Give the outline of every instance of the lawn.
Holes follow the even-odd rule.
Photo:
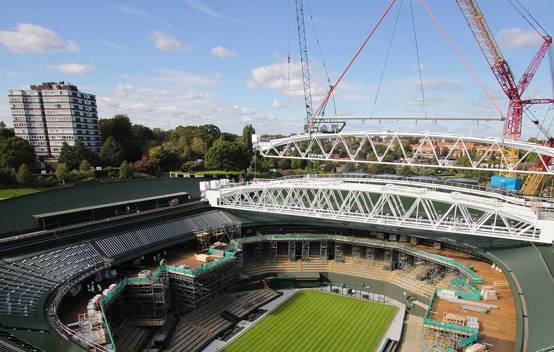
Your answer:
[[[15,197],[24,195],[28,194],[42,191],[44,189],[36,188],[9,188],[1,189],[0,187],[0,200],[2,199]]]
[[[300,351],[305,352],[314,351],[375,351],[381,339],[392,321],[397,309],[391,306],[349,297],[339,296],[334,294],[308,290],[302,290],[236,340],[224,350],[225,352],[248,351]]]

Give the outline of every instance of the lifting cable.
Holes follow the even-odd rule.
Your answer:
[[[311,6],[309,0],[306,0],[308,11],[308,13],[312,27],[312,29],[321,58],[324,71],[329,88],[330,90],[332,83],[328,73],[328,71],[325,58],[320,41],[316,26],[312,14]],[[335,115],[337,115],[336,104],[334,95],[332,95],[334,110]],[[322,114],[324,114],[324,110],[323,108]]]
[[[336,88],[338,86],[349,69],[361,53],[365,47],[367,43],[374,33],[378,28],[385,18],[390,11],[393,5],[395,4],[396,0],[391,0],[385,11],[378,21],[371,30],[357,50],[352,58],[335,83],[331,88],[325,97],[316,111],[315,116],[317,116],[325,105],[326,105],[329,98]]]
[[[414,13],[412,0],[410,0],[410,6],[412,26],[415,46],[416,53],[417,59],[417,64],[419,76],[420,84],[421,95],[423,110],[426,116],[425,99],[425,95],[423,82],[422,75],[422,67],[420,59],[419,47],[417,34],[416,29]]]
[[[535,18],[523,5],[519,0],[508,0],[509,2],[525,21],[542,37],[546,37],[547,33],[546,31],[542,26]],[[514,2],[514,1],[518,4],[520,8],[518,8]],[[524,11],[527,15],[527,16],[523,13]],[[534,24],[530,21],[532,20],[535,24]]]
[[[477,83],[486,96],[493,105],[500,115],[504,115],[500,107],[493,96],[488,90],[485,86],[480,80],[477,75],[468,61],[465,57],[460,47],[456,44],[442,25],[434,15],[428,6],[425,0],[419,0],[422,5],[437,27],[442,33],[445,38],[449,44],[454,50],[469,71],[473,78]]]
[[[290,28],[291,28],[290,24],[291,10],[291,2],[294,0],[289,0],[288,2],[287,17],[287,46],[288,54],[287,63],[288,61],[287,68],[287,90],[290,95],[290,76],[291,54],[290,36],[291,31]]]
[[[394,24],[393,30],[390,38],[388,48],[386,54],[384,63],[381,72],[375,97],[374,98],[374,108],[377,104],[383,79],[385,73],[389,58],[392,46],[394,40],[398,25],[400,13],[402,8],[403,0],[401,0],[399,5],[398,10]]]

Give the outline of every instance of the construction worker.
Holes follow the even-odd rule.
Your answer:
[[[97,287],[99,293],[102,293],[102,288],[100,284],[98,284]]]

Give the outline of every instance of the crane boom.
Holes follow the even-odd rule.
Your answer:
[[[482,12],[475,0],[456,0],[457,3],[488,63],[495,76],[509,100],[509,104],[507,116],[504,127],[504,137],[512,139],[519,139],[521,135],[522,117],[525,104],[522,101],[522,96],[538,69],[552,42],[552,38],[546,34],[542,34],[544,41],[534,58],[518,83],[516,83],[513,73],[508,63],[504,58],[486,22]],[[541,103],[537,100],[532,103]]]
[[[481,10],[475,1],[471,0],[456,0],[459,7],[487,61],[490,67],[494,73],[504,92],[510,100],[519,98],[517,86],[512,72],[507,62],[504,58],[485,20]]]
[[[304,12],[303,0],[295,0],[296,6],[296,12],[298,35],[302,73],[303,88],[304,92],[306,116],[306,126],[309,130],[312,123],[313,115],[313,111],[311,90],[310,73],[305,29]]]

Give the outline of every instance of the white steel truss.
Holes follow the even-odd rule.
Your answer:
[[[359,163],[368,164],[381,164],[397,166],[424,167],[489,171],[496,172],[502,171],[518,173],[554,175],[554,166],[550,163],[546,164],[542,157],[554,157],[554,148],[527,142],[494,138],[464,137],[455,135],[422,133],[362,132],[343,132],[335,133],[302,134],[268,141],[260,141],[256,135],[253,139],[254,145],[263,157]],[[512,150],[517,150],[519,156],[517,161],[513,162],[509,155]],[[542,162],[543,169],[536,168],[536,162]]]
[[[541,215],[529,207],[500,200],[493,195],[489,197],[439,189],[427,188],[422,185],[415,187],[392,183],[386,184],[349,182],[339,178],[314,179],[306,178],[291,179],[257,182],[249,184],[209,191],[207,197],[213,207],[225,208],[270,213],[373,224],[394,228],[406,228],[428,232],[461,234],[546,243],[551,243],[554,239],[554,217]]]

